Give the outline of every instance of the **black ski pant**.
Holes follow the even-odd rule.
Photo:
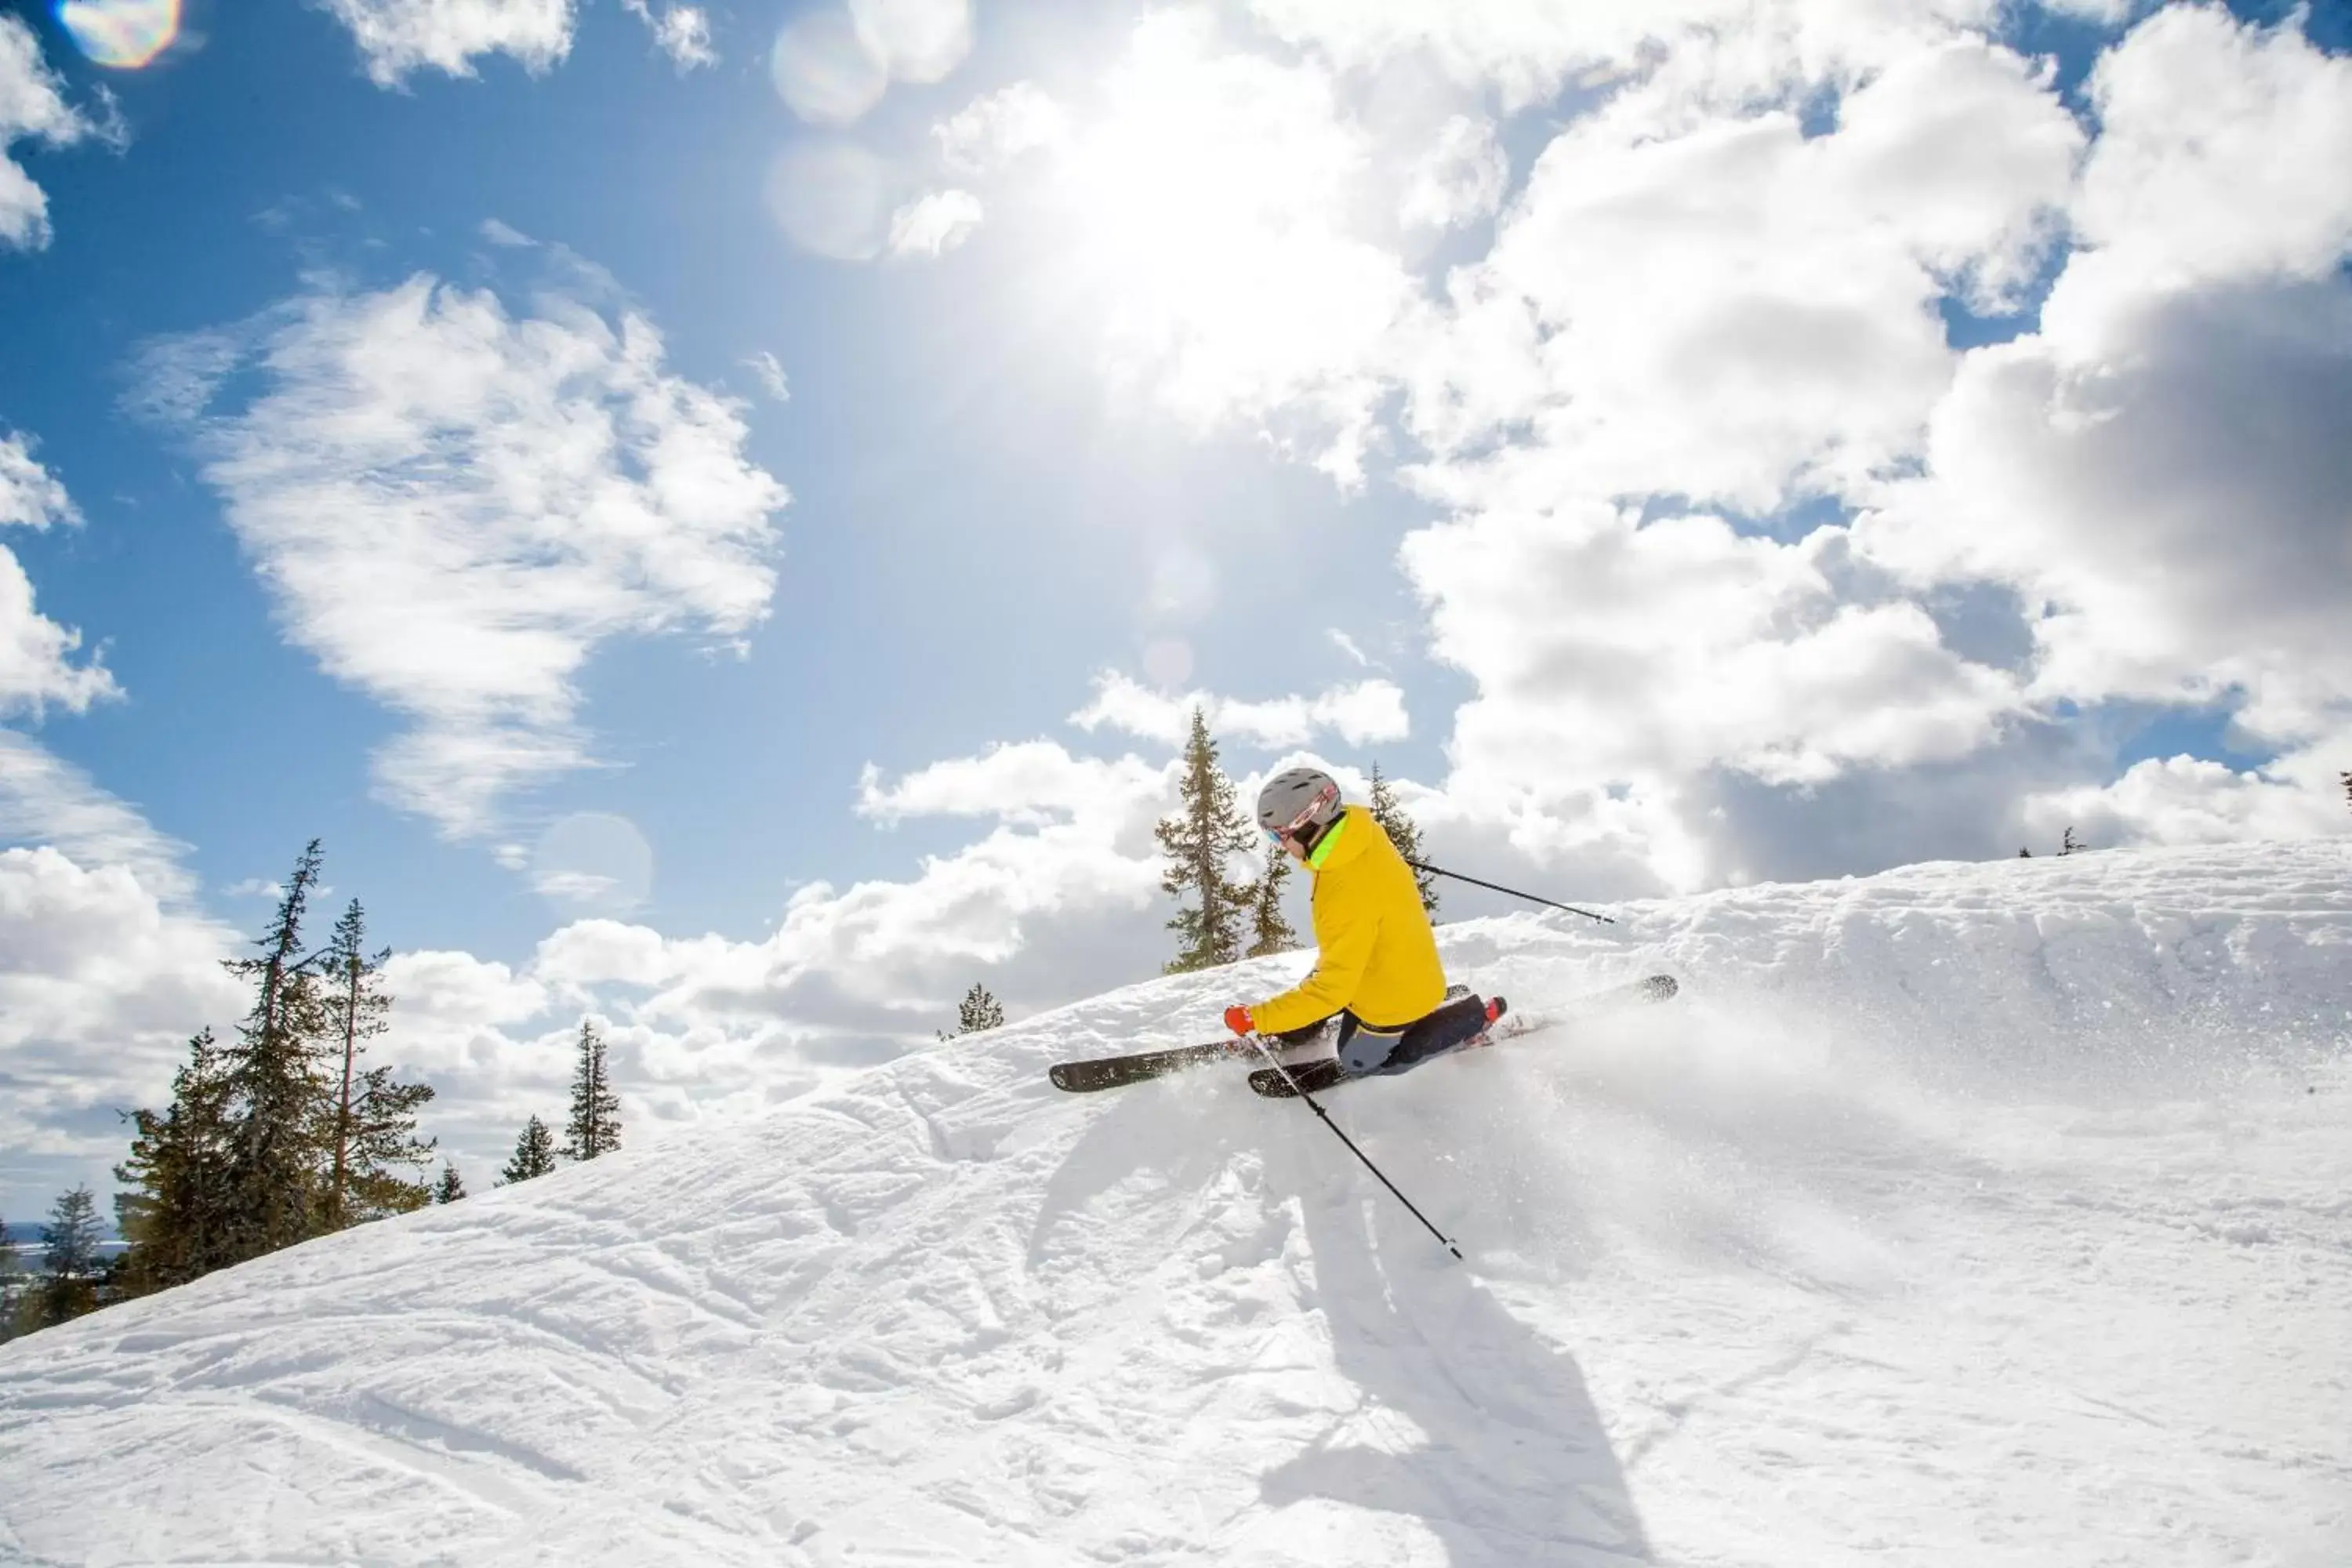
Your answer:
[[[1338,1057],[1351,1076],[1401,1072],[1469,1041],[1486,1026],[1486,1003],[1475,994],[1450,1000],[1422,1018],[1403,1026],[1373,1026],[1345,1009],[1339,1014]],[[1274,1037],[1283,1046],[1299,1045],[1310,1040],[1331,1021],[1327,1019]]]

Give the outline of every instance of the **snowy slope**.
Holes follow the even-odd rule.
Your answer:
[[[1915,868],[1864,880],[1747,889],[1635,909],[1617,929],[1526,918],[1448,928],[1454,975],[1532,1008],[1662,967],[1687,983],[1672,1006],[1548,1032],[1332,1096],[1332,1111],[1469,1253],[1450,1261],[1297,1105],[1258,1101],[1225,1069],[1086,1099],[1055,1095],[1042,1078],[1053,1059],[1207,1037],[1224,1001],[1265,984],[1229,973],[1148,984],[892,1066],[692,1148],[648,1149],[308,1247],[0,1349],[0,1561],[61,1563],[938,1564],[2345,1564],[2352,1551],[2352,844],[2338,842]]]

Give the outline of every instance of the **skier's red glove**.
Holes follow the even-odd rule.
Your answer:
[[[1250,1011],[1245,1005],[1236,1005],[1228,1008],[1224,1014],[1224,1021],[1228,1028],[1237,1036],[1246,1036],[1255,1031],[1255,1026]]]

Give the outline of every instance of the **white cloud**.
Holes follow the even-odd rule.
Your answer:
[[[22,845],[54,847],[84,867],[122,868],[152,896],[173,905],[185,905],[194,900],[197,883],[183,864],[190,847],[157,831],[135,808],[97,786],[82,773],[24,735],[0,729],[0,839]]]
[[[122,865],[85,866],[55,847],[0,849],[0,1146],[11,1151],[9,1176],[42,1199],[79,1179],[102,1186],[104,1170],[121,1158],[125,1135],[118,1110],[161,1100],[189,1035],[206,1023],[226,1027],[241,1011],[236,987],[218,967],[236,950],[236,935],[213,922],[173,912],[153,887]],[[17,738],[0,734],[0,766],[5,766]]]
[[[1411,364],[1409,426],[1441,457],[1517,437],[1471,483],[1471,494],[1537,504],[1568,487],[1590,495],[1673,493],[1762,512],[1807,489],[1854,488],[1913,451],[1954,366],[1937,305],[1953,279],[1970,276],[1989,299],[2028,273],[2068,192],[2082,133],[2053,95],[2018,58],[1980,44],[1955,43],[1902,61],[1845,100],[1835,133],[1808,137],[1791,112],[1702,121],[1682,134],[1656,134],[1657,95],[1636,90],[1562,132],[1540,156],[1488,258],[1451,279],[1451,312]]]
[[[493,245],[505,248],[524,248],[535,247],[537,242],[517,229],[495,217],[488,217],[482,222],[478,230],[484,239]]]
[[[75,663],[71,657],[81,645],[80,634],[37,613],[31,584],[13,552],[0,546],[0,716],[41,715],[51,702],[79,713],[97,700],[122,695],[111,674],[100,662]]]
[[[1507,185],[1508,163],[1491,121],[1455,114],[1443,123],[1433,144],[1410,170],[1398,214],[1404,224],[1443,228],[1471,222],[1497,211]]]
[[[79,713],[98,700],[121,695],[111,674],[100,662],[75,663],[71,657],[81,645],[80,634],[37,613],[32,584],[13,552],[0,546],[0,717],[29,714],[38,718],[51,702]],[[21,434],[0,435],[0,525],[46,529],[53,524],[76,525],[81,520],[64,487],[32,455],[30,441]]]
[[[1070,717],[1070,722],[1089,731],[1106,727],[1174,747],[1185,743],[1193,710],[1202,710],[1213,739],[1271,750],[1305,745],[1320,732],[1335,732],[1352,746],[1405,739],[1410,728],[1402,689],[1388,680],[1371,679],[1328,689],[1316,697],[1292,696],[1263,701],[1241,700],[1205,692],[1170,694],[1152,690],[1115,671],[1097,675],[1093,700]]]
[[[46,195],[23,166],[9,155],[16,142],[28,140],[60,148],[102,132],[100,128],[67,103],[62,95],[63,83],[43,62],[39,43],[32,28],[16,16],[0,16],[0,248],[37,250],[46,247],[52,237]]]
[[[1005,168],[1025,153],[1056,144],[1069,132],[1069,114],[1055,100],[1025,80],[979,98],[932,129],[949,167],[971,174],[987,174]]]
[[[769,399],[778,403],[789,403],[791,395],[786,373],[773,353],[761,350],[740,363],[754,372]]]
[[[696,630],[737,639],[764,617],[773,584],[772,516],[788,499],[782,487],[741,455],[746,432],[736,404],[664,370],[661,335],[633,312],[614,322],[576,303],[544,299],[540,316],[510,318],[496,299],[419,278],[378,294],[305,296],[253,323],[239,337],[260,388],[246,404],[203,414],[195,434],[231,522],[276,601],[289,638],[412,722],[376,756],[377,780],[386,797],[461,837],[490,831],[500,796],[593,761],[577,717],[577,673],[594,648],[617,637]],[[165,388],[183,411],[206,388],[167,343],[158,361]],[[214,379],[242,360],[209,351],[194,356]]]
[[[1784,786],[1819,784],[1850,771],[1954,759],[1985,744],[2022,701],[2011,677],[1951,653],[1932,620],[1912,603],[1852,596],[1844,583],[1845,531],[1825,528],[1793,544],[1739,535],[1715,518],[1681,515],[1647,523],[1607,506],[1586,502],[1548,514],[1492,511],[1417,532],[1402,552],[1408,575],[1431,605],[1434,653],[1475,676],[1479,692],[1456,715],[1450,796],[1497,821],[1545,816],[1613,824],[1604,837],[1656,840],[1660,872],[1680,885],[1705,879],[1671,805],[1688,783],[1719,768]]]
[[[969,53],[971,43],[971,0],[849,0],[844,8],[824,4],[795,16],[780,30],[769,58],[772,83],[791,110],[803,120],[826,128],[853,124],[879,102],[894,80],[927,84],[945,79]]]
[[[76,525],[82,520],[63,484],[33,457],[31,441],[20,433],[0,436],[0,526],[23,526],[43,531],[53,524]]]
[[[2345,812],[2342,788],[2333,776],[2315,768],[2300,778],[2282,776],[2274,770],[2235,772],[2224,764],[2183,754],[2137,763],[2112,784],[2040,793],[2028,800],[2022,813],[2024,825],[2039,839],[2055,844],[2067,827],[2074,828],[2078,841],[2096,848],[2352,835],[2352,815]]]
[[[1039,741],[998,746],[979,756],[948,760],[919,769],[885,789],[879,770],[869,763],[861,776],[857,814],[889,826],[909,817],[991,816],[1014,826],[1034,826],[1096,815],[1107,800],[1122,811],[1134,798],[1156,797],[1169,786],[1165,767],[1149,765],[1131,756],[1109,763],[1075,756],[1055,742]]]
[[[1370,667],[1372,662],[1352,637],[1345,631],[1337,627],[1327,628],[1327,637],[1336,647],[1360,667]]]
[[[2160,0],[2038,0],[2044,9],[2109,26],[2119,25],[2128,19],[2134,12],[2144,5],[2160,3]]]
[[[1429,5],[1417,0],[1251,0],[1251,10],[1269,31],[1353,71],[1380,71],[1412,56],[1431,63],[1457,84],[1496,94],[1511,113],[1552,98],[1571,82],[1598,85],[1625,75],[1685,69],[1706,80],[1708,95],[1718,103],[1762,101],[1804,81],[1850,82],[1920,45],[1994,22],[1998,0],[1872,0],[1865,4],[1822,3],[1819,0],[1643,0],[1630,4],[1595,4],[1583,0],[1540,0],[1511,5]]]
[[[711,47],[708,13],[699,5],[670,3],[656,14],[646,0],[625,0],[625,7],[650,29],[656,44],[681,72],[718,63],[718,58]]]
[[[429,68],[455,77],[471,78],[476,57],[505,52],[534,74],[550,69],[570,52],[575,19],[575,0],[310,0],[338,19],[351,33],[364,59],[370,78],[381,87],[397,87],[411,72]]]
[[[1858,534],[1869,554],[1920,583],[1979,580],[2009,584],[2033,608],[2034,696],[2048,702],[2122,697],[2196,703],[2232,700],[2239,730],[2285,749],[2352,735],[2352,653],[2342,637],[2343,605],[2352,602],[2352,453],[2340,411],[2352,405],[2352,289],[2341,269],[2352,247],[2352,173],[2339,154],[2352,141],[2352,61],[2326,58],[2292,29],[2243,28],[2218,10],[2173,8],[2150,18],[2101,61],[2091,86],[2105,127],[2084,175],[2079,226],[2089,246],[2073,256],[2042,310],[2041,332],[1972,353],[1934,419],[1926,475],[1895,489]]]
[[[2272,30],[2235,23],[2218,7],[2170,6],[2150,17],[2100,59],[2088,87],[2103,132],[2083,179],[2075,225],[2104,269],[2133,275],[2138,288],[2176,287],[2204,279],[2252,279],[2274,271],[2300,278],[2325,278],[2352,243],[2352,59],[2323,53],[2291,23]]]
[[[901,257],[922,255],[935,258],[959,247],[979,227],[984,216],[981,202],[968,191],[950,189],[929,193],[898,210],[891,218],[888,248],[892,255]]]

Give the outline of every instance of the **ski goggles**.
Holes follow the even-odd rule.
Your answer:
[[[1271,842],[1278,846],[1286,839],[1296,838],[1301,830],[1313,822],[1318,814],[1328,802],[1326,797],[1333,793],[1328,790],[1312,800],[1283,827],[1265,826],[1264,830]]]

